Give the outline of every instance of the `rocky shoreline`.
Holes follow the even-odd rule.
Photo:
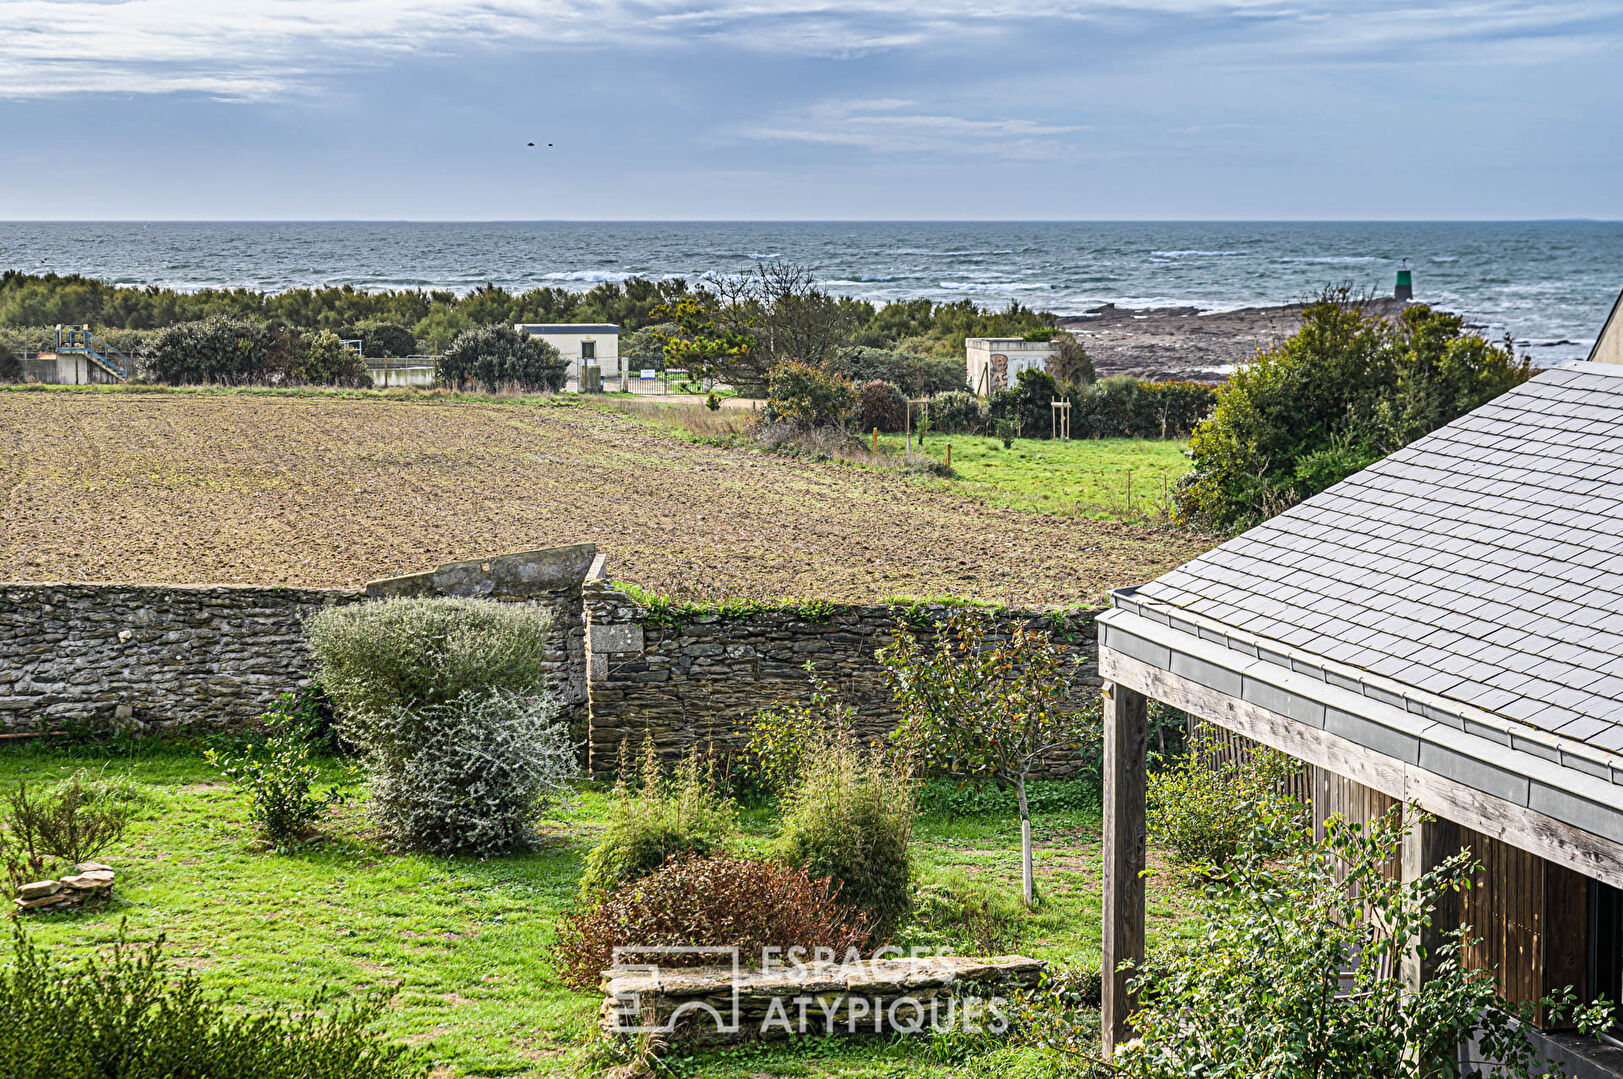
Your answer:
[[[1132,375],[1153,379],[1186,379],[1218,383],[1231,373],[1235,364],[1250,360],[1260,348],[1270,347],[1288,338],[1299,328],[1303,303],[1204,313],[1197,307],[1133,309],[1107,304],[1079,316],[1060,318],[1060,327],[1073,333],[1087,350],[1099,375]],[[1389,318],[1403,308],[1399,300],[1379,299],[1368,303],[1369,311]]]

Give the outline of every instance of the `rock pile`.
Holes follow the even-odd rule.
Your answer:
[[[53,911],[75,909],[94,899],[109,895],[115,878],[115,870],[108,866],[94,862],[82,862],[75,865],[73,874],[65,875],[59,880],[43,880],[22,885],[19,889],[14,901],[20,911],[48,910]]]

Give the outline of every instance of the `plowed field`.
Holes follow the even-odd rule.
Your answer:
[[[0,392],[0,580],[346,585],[480,555],[591,540],[607,552],[610,575],[681,597],[800,596],[849,601],[946,594],[1017,604],[1076,603],[1154,576],[1208,546],[1198,537],[996,507],[925,487],[901,475],[690,444],[619,416],[579,407],[375,398],[213,394]]]

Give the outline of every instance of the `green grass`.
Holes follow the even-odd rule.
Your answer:
[[[139,756],[97,760],[81,752],[12,746],[0,751],[0,788],[21,780],[51,782],[84,767],[137,779],[152,794],[122,842],[99,857],[119,870],[115,899],[107,909],[27,917],[23,921],[35,939],[66,959],[107,947],[124,919],[139,940],[165,933],[175,960],[243,1005],[300,1004],[317,985],[352,991],[385,983],[400,987],[383,1021],[387,1034],[418,1046],[445,1075],[578,1075],[604,1062],[589,1046],[600,999],[563,988],[550,962],[555,920],[574,904],[584,854],[606,823],[604,792],[583,786],[575,805],[547,825],[548,845],[533,853],[484,861],[391,853],[369,836],[362,795],[328,815],[321,837],[295,853],[270,853],[256,842],[241,799],[190,747],[142,744]],[[1042,908],[1031,916],[1018,910],[1018,830],[1010,807],[993,795],[935,807],[916,830],[921,888],[985,894],[1010,917],[1019,952],[1071,965],[1098,967],[1100,932],[1100,848],[1097,798],[1075,798],[1035,819]],[[749,1048],[671,1058],[671,1073],[711,1076],[900,1076],[948,1074],[924,1039],[847,1041],[817,1038],[786,1047]],[[1151,901],[1150,939],[1187,935],[1181,891]],[[774,816],[762,808],[744,813],[740,847],[758,851],[771,841]],[[913,925],[902,938],[908,944],[939,944],[958,927]],[[354,776],[331,763],[328,779],[354,786]]]
[[[944,489],[965,493],[995,505],[1101,520],[1144,520],[1164,517],[1168,492],[1190,468],[1183,441],[1171,440],[1111,439],[1059,441],[1018,438],[1008,450],[994,437],[937,434],[928,437],[923,448],[915,444],[914,454],[944,461],[949,443],[954,478],[935,481]],[[904,436],[881,435],[880,448],[895,456],[904,453]]]

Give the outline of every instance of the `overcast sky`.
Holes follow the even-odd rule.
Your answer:
[[[828,218],[1114,219],[1623,218],[1623,0],[1159,0],[1137,4],[1088,0],[392,0],[0,0],[0,218],[769,219]]]

